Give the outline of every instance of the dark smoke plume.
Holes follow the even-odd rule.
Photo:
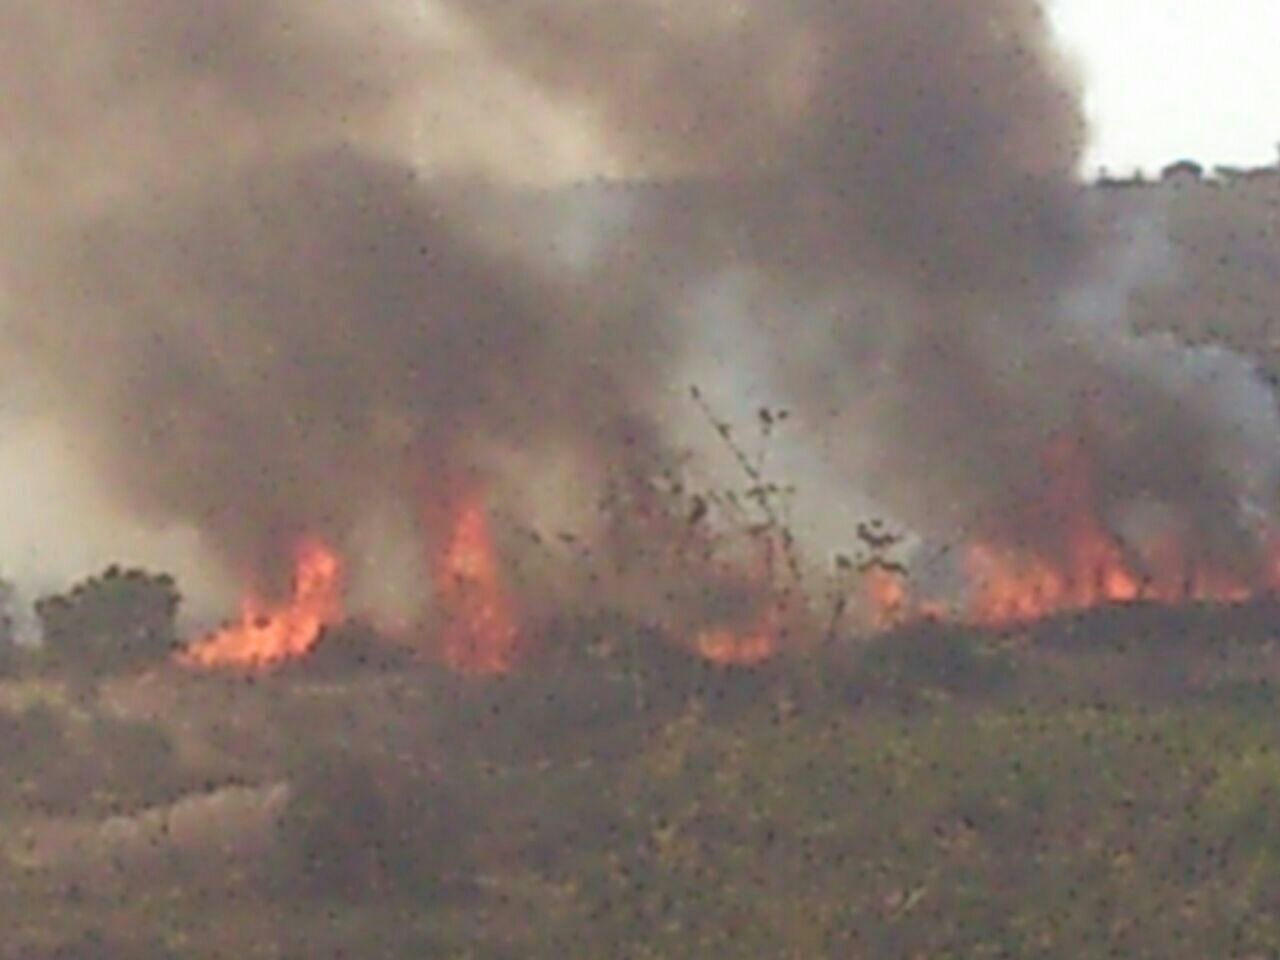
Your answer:
[[[681,311],[729,273],[752,277],[749,339],[771,343],[779,385],[800,400],[810,429],[851,431],[841,467],[920,528],[951,534],[976,522],[1003,536],[1036,539],[1035,523],[1009,522],[1037,499],[1035,453],[1057,431],[1080,427],[1084,397],[1122,406],[1127,427],[1091,430],[1084,441],[1112,498],[1169,498],[1204,528],[1236,510],[1241,480],[1219,431],[1229,403],[1195,405],[1196,378],[1176,355],[1156,360],[1116,325],[1089,325],[1086,314],[1123,308],[1123,296],[1072,297],[1071,291],[1105,289],[1075,172],[1085,132],[1075,87],[1050,49],[1044,16],[1034,0],[793,0],[745,5],[647,0],[446,0],[430,9],[489,55],[492,70],[518,76],[590,127],[618,170],[637,178],[680,179],[682,186],[640,197],[623,228],[583,266],[568,267],[552,249],[550,221],[513,202],[477,156],[470,180],[415,175],[395,147],[409,138],[416,104],[433,89],[458,89],[459,60],[416,38],[411,3],[247,0],[185,6],[156,0],[11,0],[0,13],[3,98],[0,179],[8,215],[0,249],[13,358],[39,382],[46,403],[78,431],[109,483],[144,517],[195,524],[235,568],[270,576],[294,537],[317,532],[342,545],[374,505],[432,489],[441,496],[493,473],[503,450],[574,456],[589,465],[639,461],[664,443],[657,398],[679,374],[696,331]],[[433,145],[454,157],[479,124],[515,121],[476,113]],[[1085,334],[1124,348],[1081,344]]]
[[[634,417],[656,372],[643,358],[659,353],[656,324],[630,317],[621,284],[610,287],[609,324],[595,288],[511,258],[475,236],[462,184],[422,181],[405,162],[379,158],[358,136],[434,67],[405,61],[393,5],[254,2],[181,8],[164,3],[13,4],[6,7],[7,70],[19,91],[6,132],[6,198],[15,216],[3,239],[5,289],[12,298],[13,360],[37,373],[37,385],[135,511],[153,520],[193,522],[234,567],[263,581],[287,571],[289,548],[302,535],[320,535],[342,544],[372,507],[426,490],[448,500],[504,445],[576,452],[596,460],[650,441]],[[78,33],[63,72],[44,73],[66,23]]]
[[[590,107],[610,138],[658,165],[710,178],[700,206],[680,205],[657,245],[697,251],[694,239],[733,237],[732,255],[713,245],[700,251],[703,276],[732,264],[762,278],[758,328],[772,330],[780,373],[815,423],[823,410],[845,411],[844,427],[869,437],[846,466],[910,522],[947,538],[975,534],[1046,552],[1063,550],[1061,524],[1038,509],[1054,479],[1040,454],[1065,438],[1080,450],[1102,520],[1122,526],[1127,508],[1152,501],[1177,512],[1186,539],[1222,562],[1253,565],[1258,544],[1247,508],[1271,510],[1278,467],[1274,402],[1247,363],[1236,357],[1133,336],[1126,322],[1127,296],[1162,270],[1158,239],[1139,236],[1120,247],[1091,225],[1085,189],[1074,179],[1085,134],[1076,87],[1051,50],[1043,10],[1031,0],[805,2],[734,7],[694,3],[656,15],[658,4],[500,3],[459,3],[501,54],[537,80]]]
[[[403,168],[339,150],[212,176],[175,201],[115,207],[105,216],[82,222],[56,245],[60,256],[43,282],[55,289],[68,276],[77,277],[75,294],[49,288],[64,316],[34,344],[91,405],[85,439],[146,508],[195,517],[235,557],[252,557],[268,570],[282,548],[307,533],[341,538],[362,509],[423,470],[426,482],[446,488],[482,461],[486,443],[569,443],[585,447],[628,410],[622,360],[608,352],[638,338],[600,337],[574,313],[582,307],[515,265],[470,244],[435,197]],[[609,374],[572,360],[580,352],[600,357]],[[108,412],[121,419],[105,428],[96,417]]]

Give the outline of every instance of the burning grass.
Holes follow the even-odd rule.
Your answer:
[[[1063,614],[1117,606],[1151,604],[1173,607],[1200,604],[1241,604],[1271,595],[1279,586],[1280,552],[1275,535],[1262,537],[1263,548],[1251,543],[1241,545],[1242,555],[1227,560],[1202,556],[1202,547],[1171,534],[1134,542],[1118,534],[1103,516],[1096,494],[1092,470],[1082,448],[1068,438],[1059,438],[1047,445],[1042,463],[1043,500],[1021,507],[1027,518],[1016,518],[1011,529],[1032,534],[980,537],[958,548],[966,586],[959,602],[948,606],[932,598],[915,596],[904,571],[872,570],[865,586],[873,622],[882,627],[917,619],[948,619],[996,627],[1026,625]]]
[[[429,564],[443,627],[433,647],[442,661],[461,673],[482,676],[500,675],[513,669],[522,649],[522,636],[501,575],[483,500],[476,497],[465,500],[457,512],[446,545]],[[296,548],[290,595],[276,602],[264,601],[252,592],[245,599],[240,620],[189,646],[178,655],[179,663],[195,669],[271,670],[311,653],[327,629],[339,625],[343,612],[343,560],[332,547],[318,540],[305,540]]]
[[[503,583],[484,505],[478,498],[465,502],[459,511],[448,543],[435,565],[436,596],[445,618],[440,654],[446,664],[462,673],[483,676],[505,674],[515,667],[522,648],[522,636],[511,601]]]
[[[1010,514],[951,550],[964,586],[958,591],[932,592],[914,579],[911,566],[892,557],[902,538],[878,523],[858,525],[863,557],[843,564],[858,575],[824,585],[802,558],[787,513],[793,490],[768,478],[763,454],[752,459],[695,388],[692,396],[743,471],[744,490],[696,491],[685,479],[665,473],[656,487],[647,478],[623,477],[625,496],[606,505],[612,527],[606,543],[584,546],[567,603],[626,604],[625,594],[651,594],[648,615],[668,641],[718,666],[750,669],[856,632],[859,628],[873,632],[931,620],[1014,630],[1066,614],[1137,605],[1243,604],[1273,595],[1280,582],[1280,534],[1250,534],[1234,558],[1189,541],[1170,527],[1136,537],[1119,534],[1115,517],[1105,516],[1084,442],[1063,433],[1047,442],[1040,461],[1041,486],[1035,499],[1010,504]],[[506,676],[538,657],[549,623],[538,577],[529,582],[510,577],[511,561],[496,539],[486,498],[476,489],[454,498],[446,511],[424,511],[425,570],[434,604],[433,616],[397,638],[399,646],[442,663],[459,674],[481,679]],[[334,548],[313,538],[296,549],[292,594],[272,604],[249,595],[240,621],[187,648],[178,660],[190,668],[274,669],[310,654],[323,634],[342,623],[344,560]],[[764,410],[761,421],[767,440],[786,418]]]
[[[250,668],[270,667],[310,652],[325,626],[334,623],[341,614],[342,564],[334,550],[318,541],[310,541],[300,545],[296,553],[291,595],[280,603],[267,603],[252,595],[245,600],[240,622],[224,628],[186,650],[180,657],[181,662],[197,667],[211,668],[232,666]]]
[[[1098,511],[1087,466],[1068,445],[1050,445],[1039,540],[981,537],[960,549],[966,588],[959,603],[928,594],[891,555],[897,539],[876,527],[823,633],[816,599],[795,574],[786,514],[763,502],[727,547],[704,523],[734,503],[695,494],[619,518],[664,545],[641,574],[699,595],[687,608],[676,589],[663,593],[670,620],[568,610],[536,617],[509,570],[482,497],[460,497],[425,565],[441,615],[415,657],[389,661],[385,670],[305,669],[341,629],[341,558],[330,550],[317,578],[302,550],[293,593],[282,604],[187,651],[180,683],[232,698],[195,724],[216,728],[216,714],[262,700],[258,734],[196,737],[223,750],[262,784],[289,783],[291,803],[248,876],[264,903],[237,925],[260,931],[253,941],[218,933],[185,894],[174,900],[173,929],[207,956],[230,947],[248,958],[305,950],[303,938],[267,920],[291,914],[329,948],[366,951],[388,909],[408,918],[381,940],[386,957],[467,952],[477,956],[562,956],[568,943],[582,956],[937,955],[1220,955],[1248,921],[1248,948],[1271,949],[1280,928],[1265,923],[1280,847],[1265,827],[1272,779],[1266,745],[1277,733],[1279,674],[1270,560],[1243,572],[1199,561],[1190,544],[1129,544]],[[197,655],[228,639],[290,636],[296,623],[306,642],[231,663],[273,674],[262,683],[238,684]],[[857,593],[872,632],[858,637],[844,616]],[[752,466],[752,497],[774,490]],[[244,911],[228,893],[214,910]]]

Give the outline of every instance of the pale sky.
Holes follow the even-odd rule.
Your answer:
[[[1151,172],[1176,159],[1194,159],[1209,167],[1219,164],[1247,166],[1274,163],[1280,138],[1280,0],[1048,0],[1064,44],[1084,70],[1094,141],[1086,163],[1086,174],[1104,165],[1117,174],[1139,167]]]

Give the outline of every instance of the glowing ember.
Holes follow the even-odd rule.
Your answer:
[[[245,602],[240,622],[224,628],[184,652],[179,659],[186,665],[204,667],[267,667],[305,654],[314,646],[323,628],[337,620],[341,614],[342,569],[338,556],[325,545],[315,541],[305,543],[298,548],[291,596],[287,601],[271,606],[252,596]]]
[[[739,631],[724,627],[705,630],[698,634],[695,641],[695,650],[702,658],[722,666],[750,667],[759,665],[774,657],[778,653],[777,626],[777,614],[771,611],[755,629]]]
[[[442,651],[445,662],[459,672],[476,675],[502,674],[511,671],[520,652],[520,635],[510,603],[502,586],[486,513],[478,500],[472,499],[465,503],[458,515],[451,537],[436,567],[436,592],[446,620]]]

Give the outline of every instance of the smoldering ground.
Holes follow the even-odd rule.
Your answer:
[[[140,517],[197,527],[232,568],[278,576],[286,543],[305,531],[345,544],[386,503],[493,479],[505,449],[596,464],[642,463],[667,443],[666,393],[689,369],[771,354],[770,378],[812,437],[826,433],[836,488],[867,487],[903,520],[942,538],[973,531],[1053,549],[1033,509],[1043,480],[1034,455],[1057,432],[1076,430],[1101,478],[1104,513],[1143,498],[1166,501],[1200,533],[1222,524],[1249,539],[1238,515],[1246,491],[1266,490],[1275,459],[1264,431],[1233,431],[1233,420],[1268,402],[1243,365],[1217,365],[1237,385],[1205,403],[1178,350],[1148,350],[1125,330],[1123,293],[1087,303],[1106,314],[1083,335],[1078,292],[1110,288],[1110,250],[1089,226],[1075,170],[1086,135],[1077,83],[1053,50],[1042,11],[1033,0],[724,4],[565,0],[363,5],[277,1],[194,8],[141,0],[104,3],[9,3],[3,15],[8,104],[2,180],[9,215],[1,244],[11,359],[35,375],[42,404],[81,437],[103,481]],[[484,155],[476,129],[526,119],[494,98],[419,137],[433,90],[464,91],[478,58],[494,76],[519,77],[557,116],[571,116],[621,175],[680,182],[644,195],[573,264],[552,241],[557,220],[502,201],[525,157]],[[706,318],[689,309],[729,276],[746,276],[749,293],[734,316],[743,344],[722,358],[694,354]],[[1079,428],[1086,397],[1121,405],[1125,430]],[[438,21],[474,55],[464,61],[421,30]],[[451,157],[452,177],[413,173],[433,152]]]

